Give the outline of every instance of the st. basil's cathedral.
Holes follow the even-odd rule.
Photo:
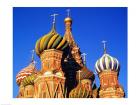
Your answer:
[[[56,25],[55,17],[59,14],[53,14],[53,22],[52,27],[49,33],[44,35],[36,41],[35,50],[36,53],[39,57],[41,61],[41,69],[37,70],[35,65],[34,56],[32,56],[32,59],[29,65],[21,70],[17,75],[16,78],[16,82],[19,87],[19,91],[17,97],[18,98],[123,98],[125,94],[123,88],[119,83],[118,78],[120,69],[120,65],[118,60],[115,58],[109,55],[106,51],[105,40],[104,43],[104,52],[101,58],[98,59],[95,64],[95,69],[98,74],[98,75],[100,82],[100,87],[97,87],[95,81],[95,74],[91,71],[90,71],[86,65],[86,61],[83,53],[83,57],[79,47],[75,41],[72,35],[72,19],[69,15],[69,12],[68,15],[64,20],[65,26],[65,30],[64,37],[63,37],[56,32],[56,28],[55,23]]]

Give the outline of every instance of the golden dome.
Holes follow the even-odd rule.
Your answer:
[[[66,23],[67,22],[72,22],[72,19],[70,17],[66,17],[68,18],[65,18],[64,22]]]

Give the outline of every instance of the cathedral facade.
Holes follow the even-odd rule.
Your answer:
[[[54,18],[52,26],[52,28],[49,33],[43,36],[37,40],[35,47],[35,51],[36,53],[39,57],[41,61],[41,69],[37,70],[35,66],[35,62],[33,58],[29,65],[21,70],[17,75],[16,78],[17,85],[19,86],[19,91],[17,97],[18,98],[120,98],[124,97],[124,92],[123,88],[119,83],[118,79],[120,67],[119,61],[115,58],[107,54],[105,44],[104,45],[104,53],[101,58],[98,59],[95,64],[95,68],[97,73],[100,80],[100,86],[99,88],[96,86],[94,73],[88,69],[85,63],[85,59],[83,59],[79,46],[76,43],[72,35],[72,18],[68,15],[64,20],[65,26],[65,30],[64,37],[63,37],[56,32],[55,19],[56,14],[55,14],[51,16],[55,17]]]

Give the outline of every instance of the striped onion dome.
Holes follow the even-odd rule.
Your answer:
[[[95,66],[96,72],[99,73],[102,71],[104,71],[113,70],[118,72],[118,71],[120,67],[120,65],[117,59],[113,57],[108,54],[105,53],[100,59],[96,61]]]
[[[22,82],[23,86],[32,85],[34,85],[34,81],[36,77],[36,73],[32,73],[32,74],[24,78]]]
[[[28,76],[37,71],[35,67],[35,66],[34,62],[31,62],[28,66],[24,68],[17,74],[16,79],[17,84],[20,85],[24,78]]]
[[[92,98],[92,91],[90,91],[80,84],[78,84],[77,87],[72,90],[71,91],[69,94],[69,98]]]
[[[92,71],[89,71],[87,67],[85,65],[81,70],[77,72],[76,77],[77,80],[81,79],[79,80],[88,79],[94,80],[94,75]],[[80,73],[80,74],[79,75],[79,73]]]
[[[45,50],[50,49],[54,49],[63,51],[68,45],[68,43],[65,38],[64,38],[57,33],[53,24],[52,30],[50,32],[39,39],[38,39],[36,43],[35,50],[37,54],[38,55],[39,55]]]

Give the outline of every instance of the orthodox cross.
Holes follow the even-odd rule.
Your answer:
[[[67,16],[70,17],[70,9],[65,10],[67,11]]]
[[[56,20],[56,16],[58,16],[58,14],[55,14],[55,13],[51,15],[53,18],[53,22],[54,24]]]
[[[35,49],[31,50],[32,55],[31,58],[31,62],[35,64],[38,62],[34,61],[34,56],[35,50],[33,50]]]
[[[104,50],[104,54],[106,54],[106,42],[108,41],[103,41],[105,40],[102,41]]]
[[[80,73],[83,71],[79,70],[77,71],[79,75],[78,74],[79,80],[79,84],[80,82]]]
[[[86,55],[88,54],[85,53],[80,54],[83,56],[84,65],[86,65]]]
[[[32,63],[34,60],[34,56],[35,50],[33,50],[35,49],[31,50],[32,55],[31,58]]]

